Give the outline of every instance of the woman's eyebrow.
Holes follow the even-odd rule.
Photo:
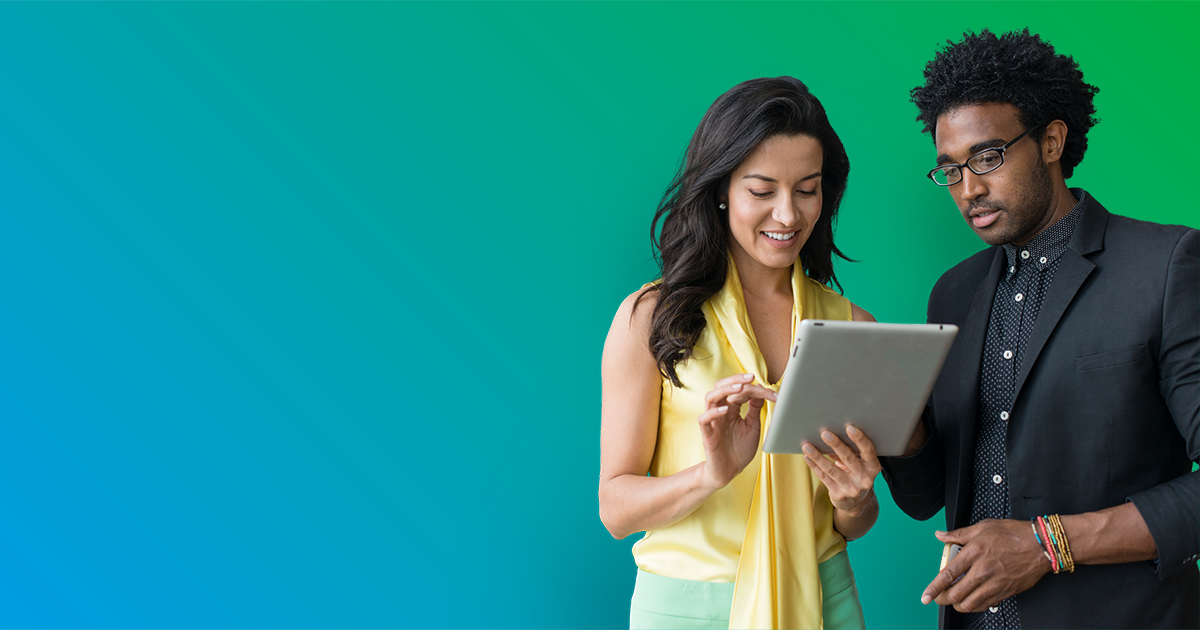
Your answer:
[[[761,174],[751,173],[743,177],[743,179],[755,178],[772,183],[778,183],[778,180]],[[821,176],[821,172],[819,170],[800,179],[799,181],[806,181],[813,178]]]

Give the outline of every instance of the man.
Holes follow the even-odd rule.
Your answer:
[[[971,229],[991,247],[963,261],[943,275],[929,296],[928,321],[955,324],[960,329],[917,431],[904,457],[882,458],[885,476],[897,505],[912,517],[927,520],[944,507],[948,529],[938,540],[963,546],[921,597],[941,604],[940,624],[946,628],[1121,627],[1197,627],[1200,623],[1200,582],[1195,561],[1200,550],[1200,474],[1191,470],[1200,453],[1200,230],[1137,221],[1110,213],[1089,193],[1064,183],[1085,155],[1087,131],[1094,125],[1093,87],[1085,83],[1076,62],[1026,30],[997,37],[986,30],[942,49],[925,68],[925,84],[911,93],[937,149],[937,166],[929,176],[948,191]],[[1149,185],[1132,155],[1127,185]]]

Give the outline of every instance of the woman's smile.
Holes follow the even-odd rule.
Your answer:
[[[796,241],[796,237],[800,232],[797,230],[786,232],[777,232],[765,231],[761,233],[767,238],[769,244],[773,247],[783,249],[791,246]]]

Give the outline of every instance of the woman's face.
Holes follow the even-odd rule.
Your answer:
[[[805,135],[785,136],[780,135],[768,138],[759,145],[731,175],[727,201],[732,242],[731,249],[738,266],[755,265],[776,269],[789,267],[796,262],[820,215],[822,206],[821,173],[824,152],[818,140]]]

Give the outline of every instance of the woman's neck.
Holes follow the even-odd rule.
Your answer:
[[[739,279],[744,293],[764,297],[783,295],[791,296],[792,288],[792,267],[780,268],[766,267],[751,257],[735,245],[731,252],[736,265]]]

